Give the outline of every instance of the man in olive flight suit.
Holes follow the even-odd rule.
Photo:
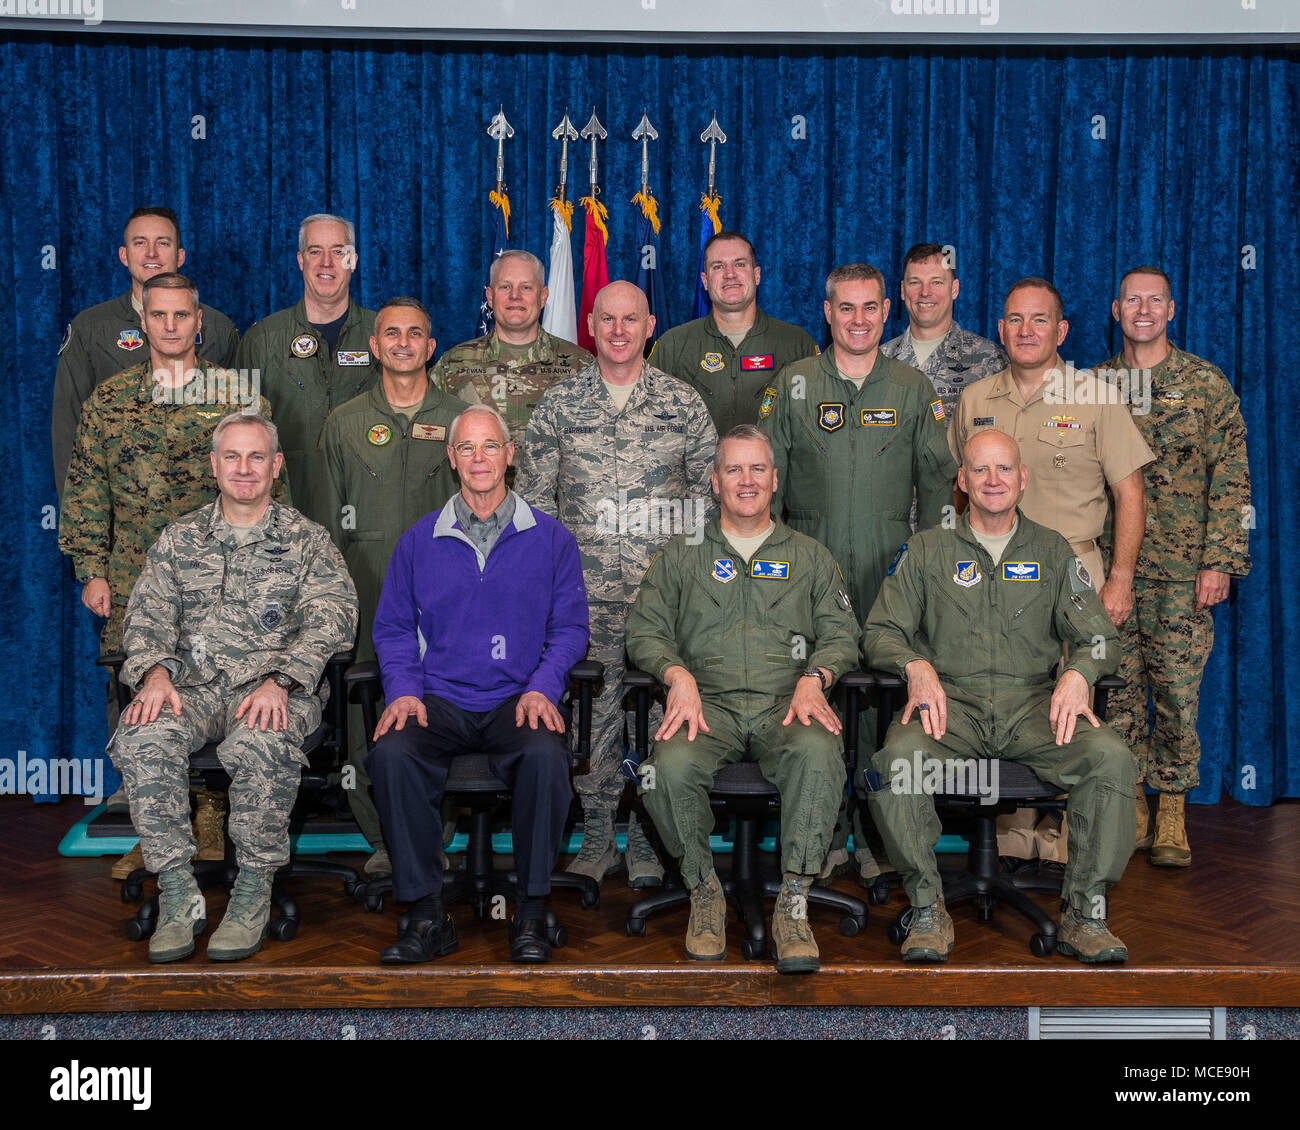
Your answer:
[[[304,283],[303,297],[295,306],[276,312],[252,326],[239,345],[238,368],[260,370],[261,389],[271,403],[280,435],[291,492],[296,509],[316,522],[328,524],[324,491],[328,479],[320,440],[328,413],[372,387],[380,373],[369,348],[375,314],[351,301],[348,288],[357,263],[354,225],[334,215],[312,215],[300,224],[298,260]]]
[[[915,494],[920,529],[937,523],[952,500],[951,485],[957,468],[946,443],[943,403],[924,374],[885,355],[879,347],[890,309],[881,272],[868,264],[851,264],[834,269],[827,278],[824,311],[834,343],[825,353],[788,365],[764,394],[759,424],[773,438],[779,481],[774,513],[784,512],[791,527],[825,544],[843,570],[855,608],[870,608],[892,556],[910,534],[909,518]],[[865,883],[881,872],[881,863],[868,846],[864,828],[854,838],[860,879]],[[847,866],[848,823],[842,820],[825,871],[825,878]],[[861,729],[860,763],[870,752],[874,713],[866,712]]]
[[[324,523],[342,553],[357,589],[359,604],[357,659],[363,662],[375,658],[370,631],[389,560],[400,536],[424,515],[442,508],[457,490],[447,446],[451,423],[466,405],[434,387],[424,369],[435,348],[427,309],[415,298],[399,297],[387,301],[376,314],[369,348],[382,369],[376,386],[333,411],[327,420],[321,441],[328,478],[321,493]],[[362,763],[368,748],[359,706],[351,706],[348,760],[356,775],[348,794],[353,817],[375,852],[365,866],[368,875],[385,875],[392,872],[371,787]]]
[[[652,364],[698,389],[706,404],[720,436],[738,424],[755,424],[765,389],[786,365],[816,353],[816,343],[804,329],[768,316],[757,306],[756,293],[762,276],[752,243],[738,233],[725,231],[712,236],[704,246],[701,280],[711,300],[711,312],[703,317],[668,330],[656,343],[649,358]]]
[[[840,571],[826,548],[771,517],[771,500],[778,484],[770,439],[754,425],[739,425],[718,445],[711,485],[721,504],[720,518],[707,522],[702,540],[679,534],[649,565],[627,625],[627,650],[632,663],[658,677],[668,689],[663,723],[655,735],[654,754],[641,773],[644,802],[671,853],[681,858],[682,880],[692,893],[686,945],[690,958],[715,961],[725,957],[725,899],[708,850],[714,819],[707,796],[715,775],[727,763],[751,757],[781,793],[782,885],[773,915],[772,932],[779,972],[811,972],[819,969],[819,952],[807,920],[807,894],[829,846],[843,789],[841,724],[824,696],[834,680],[855,666],[857,625]]]
[[[941,826],[922,776],[908,767],[979,757],[1014,759],[1068,793],[1071,841],[1063,882],[1057,948],[1086,962],[1123,962],[1128,951],[1106,925],[1106,891],[1121,877],[1133,846],[1135,772],[1132,755],[1122,740],[1089,710],[1089,689],[1099,676],[1116,671],[1120,657],[1117,630],[1094,589],[1085,565],[1061,535],[1026,518],[1018,506],[1030,475],[1013,437],[989,428],[966,442],[957,484],[970,496],[970,507],[953,528],[934,527],[914,535],[897,555],[863,629],[863,650],[869,664],[906,678],[908,702],[874,759],[869,803],[890,857],[899,868],[911,904],[902,954],[904,961],[944,961],[955,943],[934,853]],[[1067,650],[1062,672],[1053,685],[1049,671],[1061,658],[1062,643]],[[1075,730],[1080,714],[1091,724]]]
[[[131,278],[131,290],[116,298],[84,310],[70,322],[60,348],[53,392],[52,434],[55,486],[60,499],[62,495],[83,405],[100,382],[149,358],[141,319],[144,283],[156,275],[177,273],[186,262],[186,251],[181,245],[178,219],[169,208],[141,207],[132,212],[126,223],[118,256]],[[201,328],[196,326],[194,342],[199,355],[217,366],[228,367],[234,363],[240,336],[229,318],[214,307],[202,304]]]

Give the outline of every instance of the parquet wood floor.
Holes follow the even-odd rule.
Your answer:
[[[767,961],[745,962],[734,926],[727,962],[689,963],[682,952],[685,908],[651,918],[645,938],[627,938],[622,923],[634,894],[616,878],[604,884],[600,908],[582,911],[571,894],[553,900],[570,938],[548,966],[526,968],[508,964],[506,923],[475,918],[466,906],[452,907],[461,940],[459,952],[422,967],[380,967],[376,953],[395,937],[397,911],[392,903],[370,915],[329,879],[295,880],[302,924],[295,940],[267,942],[260,954],[232,966],[208,962],[202,951],[175,966],[150,966],[144,944],[127,941],[122,928],[130,913],[109,877],[111,858],[65,859],[55,852],[61,836],[85,811],[78,801],[36,806],[24,797],[3,797],[0,808],[0,1013],[226,1008],[775,1004],[902,1005],[1175,1005],[1300,1006],[1300,802],[1251,809],[1226,799],[1215,807],[1188,807],[1194,866],[1186,871],[1159,871],[1138,855],[1111,896],[1110,923],[1131,950],[1127,966],[1090,969],[1062,955],[1034,959],[1028,951],[1029,924],[1004,908],[983,924],[968,903],[953,907],[958,943],[950,963],[936,967],[903,967],[885,931],[904,901],[900,892],[888,908],[873,908],[867,929],[855,939],[839,935],[836,916],[814,909],[812,920],[822,954],[822,973],[809,977],[781,977]],[[210,921],[218,921],[227,896],[210,893]],[[360,866],[361,857],[338,856],[338,861]],[[840,879],[843,890],[858,890],[851,879]]]

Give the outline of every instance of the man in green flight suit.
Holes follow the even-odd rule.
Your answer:
[[[432,370],[431,378],[442,390],[468,403],[494,406],[504,417],[510,432],[522,441],[530,416],[541,397],[552,384],[582,370],[595,359],[585,349],[545,331],[540,323],[548,293],[540,260],[525,250],[506,250],[493,262],[485,298],[494,315],[494,329],[487,335],[455,346],[444,353]],[[514,477],[513,466],[507,473],[509,483]]]
[[[182,247],[178,218],[169,208],[148,206],[135,209],[127,219],[117,257],[131,277],[131,290],[116,298],[84,310],[70,322],[60,348],[53,392],[52,429],[55,487],[61,499],[83,406],[95,388],[108,378],[149,358],[139,351],[147,347],[141,320],[144,284],[155,275],[177,273],[186,262],[186,249]],[[200,329],[196,327],[194,344],[205,359],[223,368],[234,364],[240,336],[229,318],[216,308],[202,304]]]
[[[781,792],[782,885],[771,924],[779,972],[811,972],[819,969],[819,952],[807,920],[807,894],[829,847],[843,788],[841,725],[825,696],[834,680],[855,666],[857,625],[840,571],[826,548],[771,517],[771,504],[778,482],[770,439],[754,425],[738,425],[718,445],[711,485],[721,504],[720,517],[706,523],[702,539],[680,535],[672,539],[647,569],[626,629],[630,661],[659,678],[668,689],[663,722],[655,735],[654,753],[640,773],[645,804],[671,853],[682,859],[681,876],[692,895],[686,942],[688,956],[702,961],[725,958],[725,899],[708,850],[714,819],[707,796],[716,773],[727,763],[751,757]]]
[[[757,419],[765,390],[785,365],[816,353],[816,343],[804,329],[768,316],[757,306],[756,293],[762,275],[752,243],[738,232],[722,231],[705,242],[701,280],[711,301],[711,313],[669,330],[656,342],[649,359],[655,366],[697,388],[704,400],[720,436],[738,424],[753,424]]]
[[[783,504],[789,526],[824,543],[843,569],[855,608],[871,607],[892,555],[910,534],[909,518],[915,493],[919,528],[937,524],[951,503],[956,465],[947,447],[942,401],[927,377],[916,369],[888,357],[879,348],[890,307],[880,270],[857,262],[833,269],[827,277],[824,311],[834,344],[823,354],[788,365],[764,394],[759,425],[773,437],[779,481],[774,510],[779,516]],[[866,883],[882,870],[859,827],[855,842],[860,879]],[[840,822],[825,877],[847,865],[848,822]],[[870,752],[873,714],[864,717],[860,760]]]
[[[458,488],[448,452],[450,426],[465,404],[437,389],[424,370],[435,349],[428,311],[416,298],[392,298],[377,311],[369,348],[382,370],[377,385],[333,411],[326,421],[321,443],[328,478],[321,492],[323,522],[343,555],[358,592],[359,618],[356,650],[358,662],[374,659],[371,630],[382,584],[397,540],[416,520],[442,507]],[[366,874],[386,875],[392,872],[369,780],[362,765],[367,749],[360,708],[352,705],[349,723],[349,763],[356,774],[348,794],[353,817],[374,851],[366,866]]]
[[[890,856],[900,870],[911,905],[901,954],[905,961],[945,961],[954,946],[954,929],[946,909],[934,849],[941,829],[933,801],[913,767],[984,757],[1014,759],[1069,794],[1070,842],[1063,883],[1057,948],[1088,963],[1123,962],[1128,951],[1106,925],[1106,892],[1121,876],[1133,848],[1135,771],[1133,756],[1115,732],[1099,722],[1089,707],[1089,689],[1099,676],[1114,672],[1120,661],[1117,630],[1094,589],[1086,567],[1061,535],[1024,517],[1018,505],[1030,477],[1014,437],[990,428],[967,440],[957,483],[970,497],[970,507],[953,528],[934,527],[916,534],[900,549],[863,628],[863,651],[869,664],[906,678],[908,702],[872,761],[869,804]],[[1048,673],[1061,658],[1062,643],[1068,651],[1055,683]],[[1080,714],[1091,723],[1075,731]]]
[[[1191,860],[1184,819],[1184,798],[1199,782],[1200,745],[1196,729],[1201,678],[1214,642],[1213,606],[1228,598],[1231,579],[1249,573],[1250,474],[1240,401],[1221,371],[1210,363],[1171,345],[1166,332],[1176,310],[1168,277],[1158,266],[1139,266],[1124,274],[1111,312],[1123,331],[1123,351],[1098,367],[1096,376],[1116,383],[1126,392],[1132,419],[1157,458],[1145,468],[1146,524],[1134,574],[1134,613],[1121,625],[1123,690],[1114,696],[1111,722],[1138,758],[1137,848],[1150,848],[1149,860],[1155,866],[1188,867]],[[1153,834],[1143,781],[1160,792]],[[1154,700],[1154,727],[1148,726],[1148,696]]]
[[[261,386],[275,413],[294,505],[301,513],[325,526],[328,522],[324,489],[327,477],[320,440],[328,413],[372,387],[380,373],[369,348],[375,314],[351,301],[349,287],[357,262],[354,225],[338,216],[319,214],[306,217],[300,226],[297,261],[304,281],[303,297],[295,306],[273,313],[250,328],[239,346],[238,368],[259,370]]]

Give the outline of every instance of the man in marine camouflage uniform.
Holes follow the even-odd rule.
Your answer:
[[[380,373],[369,348],[375,314],[351,301],[348,288],[357,263],[354,224],[334,215],[318,214],[305,218],[300,226],[297,261],[303,277],[303,298],[294,306],[272,314],[252,326],[239,345],[238,367],[259,370],[262,390],[272,405],[280,431],[286,470],[295,506],[306,516],[325,525],[328,521],[324,491],[328,478],[319,442],[328,413],[372,387]]]
[[[203,313],[194,284],[177,273],[154,274],[141,288],[149,353],[144,361],[107,379],[95,388],[82,412],[61,509],[59,546],[73,561],[76,579],[83,584],[82,603],[95,615],[108,618],[101,632],[101,653],[121,651],[123,615],[147,551],[168,523],[211,500],[214,489],[207,468],[211,432],[222,417],[241,405],[269,416],[269,404],[233,371],[220,369],[197,357],[196,339],[203,329]],[[220,796],[200,790],[196,820],[201,859],[223,858]],[[141,863],[138,845],[113,866],[114,878],[125,878]],[[108,730],[111,735],[117,721],[117,697],[110,692]]]
[[[921,243],[910,248],[904,256],[901,295],[908,313],[908,328],[903,334],[884,343],[880,350],[887,356],[919,369],[931,380],[944,408],[946,426],[953,416],[962,392],[968,386],[1007,367],[1006,355],[994,342],[963,329],[953,318],[953,304],[959,293],[959,283],[955,271],[947,265],[943,248],[933,243]]]
[[[506,250],[492,263],[486,299],[496,322],[490,334],[455,346],[442,356],[432,370],[432,379],[440,388],[470,404],[485,404],[496,408],[503,415],[512,434],[523,436],[530,416],[543,394],[553,383],[588,366],[594,358],[587,351],[541,329],[540,321],[548,294],[541,262],[526,250]]]
[[[711,300],[711,312],[701,318],[668,330],[656,343],[649,358],[653,364],[697,389],[702,394],[720,436],[738,424],[755,424],[765,390],[785,365],[816,353],[816,342],[800,327],[769,317],[757,305],[756,292],[762,276],[752,243],[736,232],[719,232],[705,243],[700,278]]]
[[[401,297],[389,300],[377,311],[370,349],[381,366],[381,379],[373,388],[335,410],[326,421],[322,444],[328,476],[322,509],[325,524],[343,555],[358,592],[359,614],[356,656],[362,662],[374,659],[371,631],[382,584],[399,537],[424,515],[442,508],[458,489],[447,446],[450,426],[465,404],[439,390],[430,382],[424,367],[435,349],[427,309],[415,298]],[[360,830],[375,851],[364,867],[368,875],[390,875],[391,865],[369,779],[363,765],[367,747],[360,706],[349,706],[348,761],[356,773],[348,801]]]
[[[274,425],[261,417],[238,413],[223,418],[214,432],[211,465],[220,492],[216,501],[171,524],[153,547],[127,607],[123,682],[138,689],[111,743],[125,777],[146,866],[158,874],[159,915],[148,951],[153,962],[175,961],[194,951],[194,937],[206,927],[206,905],[192,873],[187,784],[189,754],[209,741],[220,741],[218,756],[231,778],[229,828],[239,869],[224,919],[206,949],[211,960],[236,960],[257,952],[268,929],[272,877],[289,859],[288,823],[303,762],[302,742],[320,723],[327,690],[315,691],[329,658],[354,641],[357,596],[340,554],[324,529],[269,497],[282,465]]]
[[[627,616],[652,554],[674,534],[701,527],[709,506],[716,430],[697,391],[644,362],[644,346],[655,326],[642,290],[622,280],[600,290],[588,323],[597,345],[597,360],[577,374],[550,387],[531,416],[520,464],[518,491],[528,503],[560,519],[576,537],[581,553],[589,606],[591,639],[588,657],[605,665],[604,688],[593,708],[591,756],[587,773],[574,781],[585,812],[583,848],[567,870],[601,880],[619,868],[613,820],[622,794],[624,633]],[[627,856],[629,883],[637,888],[662,883],[663,869],[635,819],[629,822]]]
[[[178,272],[187,259],[185,249],[180,246],[179,222],[170,208],[141,207],[129,215],[118,256],[131,278],[131,289],[120,297],[84,310],[69,323],[60,351],[53,392],[52,441],[56,490],[61,500],[82,407],[99,383],[131,366],[145,355],[138,353],[146,345],[141,322],[144,282],[159,274]],[[202,329],[196,329],[194,342],[202,356],[221,367],[233,365],[240,337],[230,319],[213,307],[202,304]]]
[[[1200,682],[1214,640],[1211,608],[1228,597],[1231,577],[1249,573],[1248,515],[1250,508],[1250,481],[1245,428],[1237,396],[1219,368],[1170,344],[1166,330],[1175,313],[1168,276],[1156,266],[1138,266],[1124,275],[1111,310],[1123,333],[1124,349],[1097,368],[1097,375],[1143,395],[1129,398],[1133,420],[1157,458],[1145,470],[1146,525],[1134,576],[1134,612],[1121,627],[1123,690],[1112,697],[1112,724],[1135,753],[1138,771],[1136,843],[1139,849],[1150,848],[1151,864],[1185,868],[1192,861],[1184,821],[1184,798],[1199,782],[1200,746],[1196,728]],[[1153,836],[1143,781],[1161,794]],[[1154,729],[1148,728],[1148,697],[1154,699]]]

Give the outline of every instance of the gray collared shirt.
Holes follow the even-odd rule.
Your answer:
[[[453,505],[457,521],[481,556],[485,560],[507,524],[512,520],[515,510],[515,494],[511,491],[507,491],[505,499],[487,519],[480,519],[469,506],[460,492],[454,496]]]

